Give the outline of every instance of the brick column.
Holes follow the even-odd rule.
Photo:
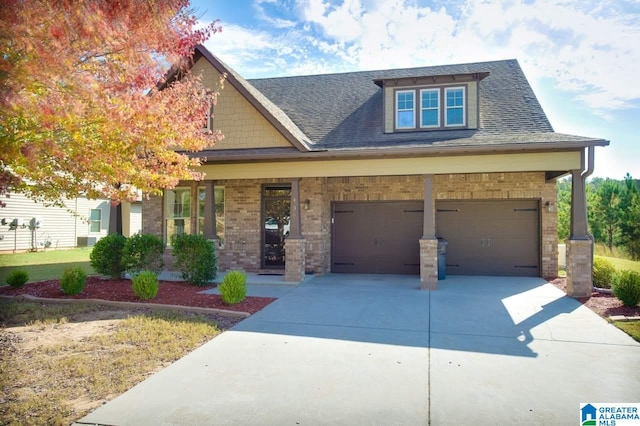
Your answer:
[[[435,233],[435,211],[432,190],[432,175],[425,175],[424,190],[423,235],[419,242],[420,248],[420,273],[421,289],[436,290],[438,282],[437,239]]]
[[[585,185],[585,177],[580,170],[572,170],[572,196],[570,236],[566,242],[567,272],[566,291],[568,296],[575,297],[590,297],[592,292],[593,242],[588,232],[587,219],[587,209]]]
[[[285,281],[290,282],[302,282],[305,274],[305,247],[306,241],[302,238],[295,239],[293,238],[287,238],[285,242]]]
[[[419,240],[420,248],[420,275],[421,289],[426,290],[433,290],[437,289],[438,279],[438,261],[437,246],[438,242],[436,238],[430,239],[423,239],[425,238]]]
[[[569,239],[566,243],[567,257],[567,269],[566,292],[570,297],[590,297],[592,292],[592,270],[593,266],[592,247],[592,240],[573,240]]]

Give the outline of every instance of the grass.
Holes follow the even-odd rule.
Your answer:
[[[100,318],[100,312],[109,309],[93,305],[62,305],[0,300],[0,325],[11,327],[26,325],[28,333],[36,339],[29,347],[24,347],[20,339],[12,338],[11,328],[0,330],[0,389],[4,400],[0,407],[0,424],[7,425],[45,424],[52,425],[67,425],[82,417],[105,401],[127,390],[159,369],[178,359],[220,333],[215,324],[202,317],[195,317],[180,313],[159,311],[148,313],[136,312],[110,326],[95,326],[90,333],[77,333],[74,337],[72,327],[86,324],[89,318]]]
[[[67,268],[77,266],[81,267],[88,274],[93,274],[95,273],[91,267],[89,258],[92,248],[77,248],[66,250],[50,250],[38,252],[16,253],[6,253],[0,254],[0,285],[6,284],[6,277],[13,269],[25,269],[29,274],[29,282],[56,279],[61,278],[63,271]]]
[[[616,325],[616,326],[624,331],[637,341],[640,342],[640,321],[617,321],[613,323]]]
[[[596,256],[607,260],[611,262],[617,270],[628,270],[635,271],[640,273],[640,261],[634,261],[626,259],[622,259],[613,257],[600,256]]]

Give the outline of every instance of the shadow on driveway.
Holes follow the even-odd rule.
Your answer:
[[[427,348],[432,347],[455,350],[532,357],[537,354],[527,346],[535,338],[551,338],[555,327],[561,335],[571,334],[578,341],[588,336],[582,336],[579,330],[567,330],[558,319],[564,318],[581,307],[580,303],[566,296],[559,290],[541,278],[483,277],[454,276],[440,282],[437,291],[419,291],[419,279],[413,276],[332,274],[313,278],[279,299],[267,308],[237,325],[234,331],[243,331]],[[593,314],[586,312],[586,322]]]

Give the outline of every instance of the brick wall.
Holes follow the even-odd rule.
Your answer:
[[[391,201],[422,200],[424,191],[424,176],[408,176],[319,178],[304,178],[300,180],[302,232],[305,242],[305,260],[307,272],[326,273],[330,271],[331,239],[331,203],[335,201]],[[504,173],[437,175],[433,176],[433,192],[435,200],[446,200],[541,199],[541,256],[543,276],[557,276],[557,250],[556,183],[545,183],[544,172],[527,173]],[[259,271],[261,261],[261,193],[263,184],[290,182],[284,179],[263,180],[234,180],[216,181],[215,185],[225,185],[225,245],[218,250],[219,270],[240,269],[247,271]],[[143,231],[162,236],[162,198],[155,197],[143,202]],[[553,210],[550,214],[544,206],[547,201],[553,203]],[[308,209],[304,205],[305,200],[309,200]]]

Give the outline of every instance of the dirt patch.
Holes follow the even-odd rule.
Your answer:
[[[205,314],[186,311],[159,311],[151,306],[136,308],[113,308],[100,305],[89,305],[81,311],[78,305],[71,306],[58,304],[23,302],[34,309],[53,313],[39,317],[34,321],[14,321],[8,316],[0,325],[0,371],[5,371],[0,379],[0,424],[39,424],[66,425],[85,415],[135,384],[169,365],[184,354],[173,358],[157,355],[158,351],[148,347],[144,337],[137,340],[110,338],[122,332],[125,321],[145,315],[155,318],[178,318],[179,322],[197,317],[198,324],[204,319],[215,323],[221,332],[242,321],[241,317],[209,313]],[[126,367],[133,373],[126,379],[133,380],[122,388],[122,378],[110,378],[115,369],[108,367],[104,373],[82,372],[82,369],[95,370],[113,356],[119,356],[124,361],[128,360],[137,367]],[[187,338],[187,334],[192,327],[184,325],[185,332],[169,338],[168,344]],[[104,392],[95,391],[91,384],[102,379],[110,383],[101,385],[111,390]],[[147,354],[144,362],[136,362],[140,358],[134,351]],[[24,303],[17,301],[0,301],[4,304]],[[126,357],[121,354],[125,349],[130,353]],[[163,333],[168,325],[159,325]],[[136,327],[133,334],[140,334],[140,329]]]

